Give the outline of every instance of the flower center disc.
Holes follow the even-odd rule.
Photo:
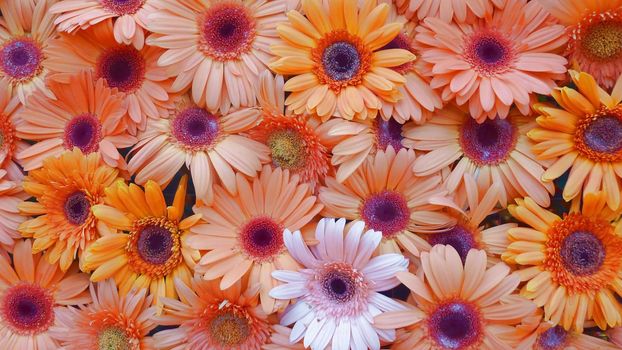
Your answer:
[[[14,81],[19,82],[27,81],[38,74],[42,69],[41,64],[44,58],[43,53],[39,45],[33,39],[25,37],[21,37],[9,41],[0,47],[0,69],[9,77]]]
[[[550,328],[541,334],[539,336],[536,342],[536,349],[541,350],[559,350],[564,349],[568,333],[560,326],[556,326]]]
[[[131,46],[120,45],[109,49],[99,56],[96,66],[97,77],[105,78],[107,85],[111,88],[116,88],[120,91],[128,93],[133,92],[142,86],[145,77],[146,67],[145,61],[140,52]]]
[[[199,24],[200,34],[199,48],[207,55],[219,60],[223,61],[235,59],[239,59],[241,55],[247,53],[251,48],[256,35],[256,25],[255,20],[247,8],[241,4],[224,2],[212,5],[204,14]]]
[[[146,0],[101,0],[102,6],[111,12],[119,16],[127,14],[135,14],[143,5]]]
[[[428,240],[431,245],[435,245],[439,244],[452,246],[459,254],[464,263],[469,251],[472,249],[477,249],[478,245],[471,230],[461,225],[457,225],[448,230],[432,234],[428,236]]]
[[[249,336],[251,329],[248,320],[245,318],[228,311],[220,314],[212,320],[209,327],[209,331],[213,339],[222,346],[229,347],[234,347],[243,344]]]
[[[97,117],[91,114],[83,114],[75,117],[66,124],[64,132],[64,147],[70,150],[74,147],[78,147],[83,153],[88,154],[97,151],[102,137],[101,125]]]
[[[85,193],[81,191],[77,191],[67,197],[63,207],[65,216],[67,220],[71,223],[75,225],[82,225],[86,221],[90,214],[90,210],[91,204]]]
[[[322,58],[322,64],[326,73],[334,80],[343,81],[353,78],[359,71],[361,64],[361,62],[357,48],[352,44],[346,41],[339,41],[328,46],[324,51]]]
[[[323,290],[327,297],[336,302],[341,303],[347,302],[351,300],[355,293],[356,288],[356,284],[351,274],[336,270],[338,271],[331,271],[325,274],[322,279],[322,284]]]
[[[187,148],[196,149],[204,149],[212,145],[218,137],[220,129],[218,118],[204,109],[197,107],[190,107],[179,112],[171,122],[172,134],[177,141]]]
[[[406,201],[402,195],[396,192],[386,191],[372,195],[365,200],[362,206],[361,215],[365,222],[371,229],[382,232],[384,237],[392,237],[397,233],[407,227],[410,216],[410,212],[407,205]]]
[[[590,232],[582,231],[578,231],[570,234],[562,241],[560,255],[563,263],[566,268],[575,275],[590,275],[598,271],[605,260],[605,251],[602,242]]]
[[[585,116],[582,121],[578,124],[574,139],[577,149],[586,157],[594,161],[600,161],[609,162],[622,160],[622,108],[616,108],[612,110],[604,109],[599,111],[594,115]]]
[[[460,144],[465,155],[478,165],[495,165],[505,161],[509,154],[514,148],[517,136],[517,130],[510,120],[506,119],[495,118],[494,120],[486,119],[483,123],[479,124],[471,118],[467,118],[462,127],[460,137]]]
[[[159,278],[168,274],[182,262],[180,235],[177,225],[166,218],[146,217],[136,221],[130,235],[126,248],[128,259],[128,264],[134,272],[148,275],[154,278]]]
[[[283,231],[282,227],[269,217],[256,217],[247,222],[242,228],[239,235],[242,250],[256,261],[265,261],[280,253],[284,248],[283,236]]]
[[[412,40],[404,33],[400,33],[391,41],[386,45],[379,50],[397,49],[401,49],[406,50],[414,54],[417,53],[412,43]],[[415,65],[415,61],[410,62],[394,67],[390,67],[395,71],[401,74],[405,74],[406,73],[413,69]]]
[[[430,336],[438,345],[444,349],[465,349],[478,343],[481,341],[482,329],[479,312],[470,304],[461,302],[451,302],[439,306],[429,317],[428,321],[428,325]]]
[[[98,350],[132,350],[133,348],[129,338],[127,334],[124,330],[119,327],[114,326],[110,326],[100,331],[97,336],[97,340]]]
[[[287,129],[272,133],[267,140],[267,146],[271,149],[272,159],[275,165],[287,169],[298,169],[303,167],[305,162],[306,156],[304,141],[300,134],[294,130]]]
[[[385,150],[390,144],[396,152],[403,148],[402,143],[403,138],[401,132],[402,134],[402,125],[393,119],[392,118],[387,121],[377,117],[374,123],[376,134],[376,138],[377,144],[379,149]]]
[[[360,38],[351,34],[344,30],[336,30],[325,35],[318,43],[317,47],[313,49],[311,53],[313,62],[315,63],[314,72],[322,84],[327,84],[333,91],[338,92],[344,87],[358,85],[362,83],[364,75],[369,71],[371,64],[371,52]]]
[[[166,263],[173,253],[173,247],[174,241],[171,232],[167,229],[163,227],[155,225],[148,225],[141,230],[137,241],[138,253],[143,260],[151,264],[160,265]]]
[[[47,290],[35,284],[22,283],[5,290],[0,307],[0,314],[4,323],[16,333],[23,335],[32,335],[40,333],[46,330],[53,324],[54,318],[54,300],[52,294]]]
[[[618,58],[622,55],[622,22],[618,20],[614,19],[594,23],[586,28],[581,44],[581,48],[589,55],[598,60],[606,61]]]
[[[476,33],[469,39],[464,52],[465,58],[479,73],[488,76],[497,74],[507,70],[510,66],[511,61],[513,57],[512,49],[509,41],[496,32],[484,32],[482,33]]]

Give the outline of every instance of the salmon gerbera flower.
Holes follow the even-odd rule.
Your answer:
[[[449,23],[451,20],[464,21],[475,16],[480,17],[484,17],[486,13],[490,13],[493,5],[500,8],[504,7],[506,0],[470,0],[460,1],[428,0],[415,1],[405,0],[393,0],[400,13],[409,18],[415,18],[422,20],[428,17],[437,17]]]
[[[277,283],[269,274],[275,269],[296,269],[298,265],[289,254],[284,244],[282,233],[285,228],[299,230],[313,219],[323,207],[311,193],[309,184],[301,183],[298,175],[290,175],[290,171],[279,168],[273,169],[266,164],[259,176],[250,181],[238,172],[234,179],[238,185],[238,193],[235,197],[218,185],[214,186],[215,199],[212,205],[203,207],[195,207],[195,212],[202,214],[207,223],[192,228],[193,236],[189,237],[188,242],[193,249],[208,250],[195,267],[195,271],[208,281],[222,277],[220,287],[225,290],[249,272],[252,284],[260,284],[260,300],[264,311],[269,314],[275,310],[275,301],[267,294]]]
[[[17,181],[13,181],[9,179],[6,170],[0,168],[0,202],[4,204],[0,208],[0,244],[4,248],[9,248],[13,246],[16,239],[22,238],[17,229],[21,223],[28,219],[20,214],[18,208],[18,204],[30,196],[23,191],[21,184]]]
[[[552,162],[546,171],[542,176],[542,180],[549,183],[561,176],[570,168],[570,173],[563,190],[563,198],[567,201],[580,197],[581,193],[585,194],[602,190],[606,193],[608,206],[613,210],[622,206],[620,191],[622,174],[622,103],[622,78],[618,79],[616,87],[610,96],[597,85],[595,79],[586,73],[571,71],[571,76],[578,90],[567,87],[554,90],[552,95],[560,108],[545,104],[538,104],[533,107],[540,115],[536,120],[539,125],[527,134],[535,143],[532,148],[538,158]]]
[[[125,296],[131,289],[150,288],[154,303],[161,307],[160,297],[178,298],[172,284],[176,277],[188,282],[192,275],[191,271],[199,257],[199,252],[189,247],[187,243],[188,230],[199,222],[201,215],[193,215],[182,220],[184,209],[187,185],[187,176],[183,176],[176,191],[172,206],[167,206],[160,186],[151,180],[146,183],[144,190],[133,184],[127,185],[121,180],[106,189],[105,205],[100,204],[92,207],[93,215],[116,232],[103,236],[91,244],[86,250],[80,266],[85,271],[93,271],[90,278],[94,283],[113,277],[120,290],[120,295]]]
[[[513,293],[521,280],[514,274],[510,274],[510,268],[501,262],[487,269],[486,252],[479,250],[470,250],[463,264],[458,252],[450,246],[435,245],[430,252],[421,253],[421,271],[416,275],[406,272],[397,272],[397,278],[411,290],[411,298],[416,305],[406,311],[388,312],[376,317],[374,321],[375,326],[382,329],[406,328],[398,333],[398,337],[392,348],[397,350],[424,349],[452,350],[461,349],[509,350],[513,347],[501,339],[498,327],[515,325],[523,318],[533,313],[536,308],[532,302]]]
[[[57,320],[56,325],[50,329],[50,335],[60,343],[62,349],[73,350],[108,349],[147,350],[154,349],[151,337],[147,334],[157,326],[153,320],[157,309],[151,305],[151,296],[147,296],[148,289],[133,290],[124,296],[120,296],[114,280],[109,279],[90,285],[90,294],[94,303],[77,308],[73,307],[58,308],[55,315]]]
[[[575,205],[562,217],[542,208],[529,198],[517,199],[517,204],[508,207],[512,216],[530,226],[510,229],[508,235],[510,243],[501,257],[506,261],[519,267],[518,273],[522,281],[527,282],[521,290],[522,295],[534,300],[539,307],[544,307],[545,320],[561,325],[564,329],[582,332],[586,322],[592,320],[602,329],[622,325],[622,306],[616,296],[621,292],[618,286],[622,283],[622,241],[619,224],[613,221],[619,216],[619,212],[612,212],[606,205],[606,195],[601,192],[586,194],[581,210]]]
[[[345,219],[322,219],[317,226],[315,234],[318,244],[308,247],[299,231],[293,233],[287,230],[282,234],[285,244],[292,255],[305,268],[298,270],[278,270],[271,273],[275,278],[286,283],[271,290],[270,294],[277,299],[296,299],[295,303],[286,309],[280,321],[282,325],[294,324],[290,337],[290,342],[295,343],[302,340],[305,348],[309,347],[314,350],[324,350],[332,343],[332,349],[380,349],[380,341],[389,342],[395,340],[395,330],[390,328],[380,331],[372,321],[373,317],[384,312],[403,310],[402,304],[380,293],[397,286],[399,282],[394,275],[407,271],[408,261],[402,254],[387,254],[371,258],[379,245],[383,235],[375,230],[364,231],[365,224],[359,221],[353,224],[345,235]]]
[[[243,0],[223,1],[204,1],[194,0],[179,2],[164,0],[153,0],[153,5],[156,9],[149,17],[148,29],[155,33],[147,39],[147,44],[167,49],[158,61],[159,65],[167,67],[177,77],[173,86],[173,91],[182,91],[191,85],[193,101],[198,105],[205,105],[210,112],[220,111],[225,114],[230,108],[251,107],[256,104],[256,90],[259,73],[265,69],[272,56],[269,52],[269,46],[277,42],[277,35],[274,29],[275,24],[284,21],[288,2],[284,0],[266,1]]]
[[[16,158],[23,164],[24,170],[29,171],[41,167],[44,159],[61,154],[65,150],[70,150],[77,146],[84,154],[99,153],[106,164],[122,169],[126,167],[125,161],[116,148],[127,148],[136,142],[135,138],[127,134],[125,125],[122,121],[125,114],[123,96],[114,89],[107,88],[103,79],[94,80],[91,71],[84,71],[70,77],[68,83],[64,83],[49,81],[48,86],[56,98],[51,98],[39,92],[31,96],[26,107],[17,115],[16,136],[37,142],[16,154]]]
[[[338,1],[327,8],[320,0],[302,0],[302,11],[306,16],[295,10],[288,12],[289,21],[278,25],[277,30],[285,43],[271,46],[272,52],[279,58],[269,65],[275,73],[293,76],[284,84],[284,90],[291,92],[285,102],[288,107],[298,114],[313,112],[325,120],[334,115],[350,120],[354,118],[362,119],[374,118],[384,102],[397,102],[400,96],[398,87],[406,82],[405,77],[391,68],[412,62],[416,58],[410,51],[399,48],[381,49],[391,42],[400,32],[403,24],[398,22],[386,23],[390,8],[388,4],[376,5],[376,0],[365,0],[362,7],[357,8],[357,0]]]
[[[6,178],[17,182],[23,178],[23,173],[15,158],[16,154],[28,147],[28,144],[17,137],[15,127],[16,120],[15,115],[22,107],[21,103],[17,97],[11,97],[11,93],[8,84],[5,80],[0,79],[0,168],[7,172]]]
[[[24,237],[33,237],[33,254],[48,249],[46,256],[52,264],[59,263],[61,271],[66,271],[71,265],[76,257],[82,258],[83,252],[87,246],[101,235],[98,221],[91,212],[92,205],[103,204],[104,190],[117,179],[118,170],[105,165],[97,152],[84,156],[78,147],[72,151],[66,151],[57,158],[51,157],[44,160],[42,168],[30,171],[23,181],[22,185],[26,193],[34,197],[37,201],[26,201],[19,204],[18,208],[23,215],[34,218],[24,222],[19,227],[19,231]]]
[[[534,98],[533,93],[548,95],[556,85],[555,80],[564,78],[566,59],[554,52],[566,42],[563,26],[555,23],[537,1],[514,0],[507,1],[503,9],[495,9],[486,13],[485,18],[447,23],[439,18],[430,17],[425,19],[422,26],[418,27],[417,48],[423,62],[422,73],[431,78],[431,86],[442,89],[442,97],[444,101],[454,101],[459,105],[467,104],[471,115],[480,122],[487,118],[504,118],[508,115],[513,104],[525,115],[530,112],[530,99]],[[525,23],[531,24],[522,30],[516,30],[517,26],[521,26]]]
[[[52,348],[57,349],[61,345],[51,337],[51,327],[58,324],[56,313],[59,308],[86,304],[91,302],[91,298],[87,290],[88,286],[88,275],[77,272],[77,265],[65,273],[59,270],[57,266],[48,263],[46,258],[39,253],[31,254],[31,240],[20,240],[14,245],[12,260],[5,250],[0,252],[0,267],[3,272],[0,278],[0,349],[17,349],[44,350]]]

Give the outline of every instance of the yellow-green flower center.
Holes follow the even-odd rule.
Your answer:
[[[98,344],[98,350],[130,350],[131,346],[129,338],[124,330],[120,328],[115,326],[110,327],[106,328],[99,332],[98,337],[97,346]]]
[[[250,333],[249,321],[245,318],[232,312],[225,312],[215,317],[211,322],[209,328],[213,339],[223,346],[231,347],[240,345],[246,340]]]
[[[605,21],[593,24],[587,28],[582,45],[584,50],[599,59],[610,59],[622,54],[622,23],[617,21]]]
[[[293,130],[283,130],[271,134],[266,143],[271,150],[273,162],[278,166],[288,169],[300,168],[300,167],[304,166],[305,154],[304,142],[300,134]]]

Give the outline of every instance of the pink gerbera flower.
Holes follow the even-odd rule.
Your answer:
[[[294,343],[303,339],[304,346],[316,350],[324,350],[331,343],[334,350],[360,349],[365,348],[380,349],[380,341],[394,341],[396,332],[391,329],[380,330],[374,327],[372,318],[386,311],[396,311],[404,309],[401,304],[379,293],[397,286],[399,282],[395,276],[397,272],[406,271],[409,261],[400,254],[388,254],[371,258],[382,238],[382,233],[371,230],[363,233],[365,224],[361,221],[354,223],[348,233],[344,235],[345,219],[321,219],[316,230],[316,238],[319,244],[308,247],[299,231],[292,233],[286,229],[283,235],[285,244],[291,255],[305,268],[298,271],[289,271],[279,270],[272,273],[273,277],[287,283],[272,289],[270,295],[278,299],[296,299],[295,303],[286,309],[281,319],[281,325],[295,324],[290,335],[290,342]]]

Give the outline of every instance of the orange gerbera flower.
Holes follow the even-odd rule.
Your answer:
[[[117,232],[103,236],[89,246],[85,252],[81,266],[84,271],[92,271],[91,281],[96,282],[109,278],[114,278],[123,296],[133,289],[150,288],[154,304],[161,306],[160,297],[178,298],[173,286],[174,279],[179,278],[189,283],[195,263],[199,258],[199,252],[189,247],[186,241],[189,229],[196,225],[201,216],[195,215],[183,219],[187,182],[187,176],[183,176],[178,187],[172,205],[167,207],[161,188],[153,181],[147,181],[144,191],[134,184],[127,185],[121,181],[106,189],[105,205],[95,205],[91,209],[95,217]]]
[[[353,0],[331,2],[331,6],[324,6],[320,0],[302,0],[302,11],[306,16],[294,10],[288,12],[289,21],[278,25],[277,31],[286,44],[273,45],[271,49],[279,58],[270,64],[270,68],[278,74],[293,75],[284,85],[284,89],[291,92],[285,103],[298,114],[306,113],[315,113],[325,120],[334,115],[350,120],[354,118],[363,119],[375,117],[383,102],[397,102],[400,96],[398,87],[407,81],[402,75],[391,68],[413,61],[415,57],[411,52],[400,48],[392,49],[382,49],[398,35],[402,27],[402,22],[386,23],[390,7],[386,4],[376,5],[376,0],[366,0],[357,9],[357,1]]]
[[[53,23],[55,16],[48,10],[55,0],[26,1],[20,0],[5,0],[0,3],[0,11],[4,17],[0,24],[0,80],[9,86],[1,89],[7,88],[12,95],[17,95],[22,104],[33,91],[39,91],[51,97],[51,93],[44,82],[49,69],[47,65],[46,53],[49,40],[56,35]]]
[[[93,303],[79,308],[71,307],[58,308],[55,315],[57,322],[50,330],[50,335],[66,350],[116,349],[139,350],[150,350],[155,349],[148,333],[156,327],[153,319],[157,309],[151,305],[151,296],[147,297],[148,290],[144,289],[131,291],[125,296],[120,297],[114,280],[110,279],[90,285],[90,293]]]
[[[309,184],[300,183],[298,175],[290,176],[289,170],[273,169],[266,164],[258,177],[249,182],[240,172],[234,178],[238,187],[238,193],[235,197],[218,185],[214,186],[214,201],[211,206],[195,207],[195,212],[202,214],[207,223],[192,228],[193,236],[189,237],[188,242],[192,248],[209,251],[195,267],[195,271],[208,281],[222,277],[220,288],[227,289],[250,271],[250,285],[260,284],[260,298],[263,309],[266,313],[271,313],[275,307],[275,300],[267,294],[278,283],[271,276],[271,272],[276,269],[285,269],[296,270],[298,266],[287,251],[283,239],[284,228],[294,231],[299,230],[313,219],[323,207],[311,193]]]
[[[517,199],[517,204],[507,207],[513,216],[531,227],[527,228],[522,227],[510,229],[507,234],[511,242],[502,258],[509,263],[518,265],[521,281],[528,281],[521,290],[521,294],[535,301],[537,305],[544,308],[544,318],[562,326],[567,330],[582,332],[586,321],[593,320],[601,329],[622,325],[622,305],[616,297],[622,293],[619,287],[622,283],[622,223],[613,221],[619,216],[620,212],[612,212],[606,205],[606,195],[601,192],[585,194],[581,210],[574,204],[569,213],[561,217],[542,208],[529,198]]]
[[[50,77],[55,80],[67,83],[71,75],[84,70],[91,70],[96,79],[103,79],[106,86],[123,93],[124,107],[127,112],[124,122],[131,134],[135,135],[137,129],[144,130],[147,118],[159,119],[167,116],[167,108],[172,106],[168,103],[169,98],[168,91],[171,85],[170,74],[166,69],[158,66],[157,61],[164,51],[158,48],[148,46],[139,50],[131,46],[117,43],[111,21],[105,21],[86,30],[71,34],[64,34],[49,43],[48,64],[51,71]]]
[[[40,254],[31,254],[31,240],[20,240],[15,244],[12,262],[5,250],[0,252],[0,268],[3,272],[0,276],[0,349],[16,349],[43,350],[60,348],[58,342],[51,337],[50,328],[58,322],[55,314],[58,309],[68,305],[76,306],[91,303],[91,298],[87,290],[88,284],[88,275],[77,272],[77,265],[65,273],[59,270],[57,266],[49,264],[46,258]]]
[[[18,226],[28,218],[21,216],[17,208],[19,203],[29,197],[23,190],[19,182],[13,181],[7,178],[7,171],[3,169],[0,169],[0,201],[2,204],[0,207],[0,244],[4,247],[12,247],[15,239],[22,238],[18,231]]]
[[[363,220],[368,228],[382,232],[384,238],[379,247],[380,253],[401,253],[401,248],[418,257],[419,251],[417,247],[421,240],[415,233],[432,233],[456,224],[456,219],[441,210],[447,202],[451,202],[441,188],[441,173],[419,178],[413,174],[411,169],[416,157],[414,151],[403,149],[396,153],[392,147],[388,147],[386,151],[379,151],[375,156],[371,156],[342,184],[330,177],[326,179],[326,187],[320,187],[318,198],[326,206],[322,213],[326,217],[344,218],[348,220]],[[434,198],[440,198],[442,205],[432,204]]]
[[[15,157],[16,153],[23,151],[29,144],[19,139],[16,134],[15,125],[16,121],[14,116],[21,108],[20,100],[16,97],[11,97],[11,91],[8,84],[5,80],[0,79],[0,169],[7,171],[7,178],[11,180],[17,181],[22,179],[23,175],[21,168],[16,162]]]
[[[42,168],[30,171],[23,181],[24,191],[37,200],[21,202],[18,207],[21,213],[26,216],[36,217],[19,225],[19,232],[26,237],[33,237],[33,254],[48,249],[46,256],[52,264],[59,263],[61,271],[66,271],[77,256],[81,259],[83,252],[90,243],[107,231],[100,232],[102,229],[97,220],[91,213],[91,206],[103,203],[104,189],[117,180],[118,170],[101,163],[101,158],[96,152],[85,157],[78,147],[71,151],[66,151],[57,158],[51,157],[44,160]]]
[[[126,110],[123,103],[123,95],[105,86],[103,79],[95,81],[90,70],[69,77],[69,84],[49,81],[48,86],[56,97],[51,98],[39,92],[31,96],[26,107],[17,115],[16,136],[37,142],[17,154],[16,158],[22,162],[24,170],[28,171],[41,167],[45,158],[58,155],[64,151],[76,147],[86,154],[97,152],[109,166],[125,169],[126,164],[116,148],[125,148],[134,144],[137,140],[126,133],[126,126],[122,121]]]

